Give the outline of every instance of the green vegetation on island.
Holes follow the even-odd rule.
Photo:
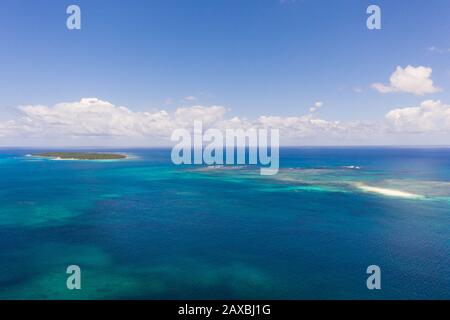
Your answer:
[[[70,160],[68,159],[81,160],[108,160],[123,159],[128,157],[122,154],[102,153],[98,153],[76,152],[46,152],[44,153],[33,154],[32,156],[39,157],[43,157],[59,159],[63,159]]]

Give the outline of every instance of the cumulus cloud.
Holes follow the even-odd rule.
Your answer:
[[[123,106],[117,106],[109,102],[94,98],[84,98],[77,102],[59,103],[53,106],[37,105],[19,106],[21,114],[20,118],[0,123],[0,136],[31,137],[43,137],[48,140],[54,137],[61,137],[80,138],[93,137],[109,139],[120,138],[127,138],[131,141],[138,138],[145,138],[160,139],[168,141],[173,130],[181,128],[192,129],[194,120],[202,121],[205,129],[209,127],[224,129],[274,128],[279,129],[282,137],[295,139],[304,138],[330,137],[345,136],[351,137],[355,131],[362,131],[366,126],[358,122],[349,122],[329,121],[316,118],[312,114],[303,116],[283,117],[269,115],[259,117],[253,120],[237,117],[227,117],[227,109],[222,106],[196,106],[179,108],[171,112],[163,110],[151,112],[137,112]],[[319,108],[324,104],[318,101],[314,104],[314,108]]]
[[[134,112],[127,108],[113,105],[109,102],[100,100],[95,98],[83,98],[79,102],[63,103],[59,103],[52,107],[41,105],[31,105],[18,107],[24,116],[15,122],[21,127],[27,125],[27,131],[37,134],[41,133],[45,135],[62,134],[69,136],[133,136],[144,135],[148,133],[162,133],[170,129],[169,115],[166,111],[148,112]]]
[[[184,100],[192,102],[193,101],[197,101],[197,98],[194,96],[188,96],[184,98]]]
[[[319,101],[315,102],[314,106],[310,108],[310,112],[313,113],[315,112],[323,106],[323,102]]]
[[[394,131],[401,132],[421,133],[440,132],[446,132],[450,133],[450,105],[444,105],[441,101],[427,100],[420,104],[420,106],[395,109],[391,111],[386,115],[386,119]]]
[[[152,112],[136,111],[95,98],[84,98],[77,102],[59,103],[53,106],[37,105],[22,106],[18,108],[21,114],[16,119],[0,122],[0,141],[9,141],[9,145],[29,145],[26,141],[33,141],[39,145],[62,145],[79,146],[83,145],[126,146],[142,146],[171,145],[170,136],[175,129],[185,128],[191,131],[195,120],[203,121],[204,131],[208,128],[227,129],[279,129],[282,145],[326,145],[365,144],[385,142],[392,143],[393,139],[388,133],[445,132],[450,133],[450,106],[439,101],[427,100],[417,107],[395,109],[386,114],[385,120],[374,122],[327,120],[318,118],[315,113],[295,116],[262,115],[252,119],[233,116],[228,116],[226,107],[220,106],[196,106],[179,108],[173,111],[157,110]],[[317,100],[313,108],[321,108],[323,103]],[[448,135],[440,137],[447,141]]]
[[[434,86],[433,81],[431,78],[432,70],[431,68],[421,66],[415,67],[409,65],[403,69],[400,65],[397,67],[395,72],[390,76],[390,84],[386,85],[381,83],[373,83],[371,87],[381,93],[403,92],[410,93],[421,96],[422,95],[434,93],[440,91],[440,89]]]
[[[284,136],[286,140],[296,144],[308,143],[308,140],[315,141],[327,141],[330,143],[336,143],[340,144],[346,141],[350,141],[353,143],[362,141],[377,134],[378,128],[376,124],[366,123],[359,121],[331,121],[318,118],[311,115],[290,117],[270,116],[260,116],[252,125],[258,128],[279,128],[281,136]]]
[[[192,125],[192,119],[202,121],[204,125],[211,125],[223,119],[226,111],[225,107],[219,106],[212,106],[208,107],[200,106],[194,106],[186,108],[178,108],[175,112],[174,116],[174,120],[178,127],[188,127]]]

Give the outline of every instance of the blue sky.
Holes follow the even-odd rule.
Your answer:
[[[169,112],[194,103],[183,98],[190,96],[196,97],[195,103],[203,106],[220,105],[230,110],[228,115],[255,119],[262,115],[275,115],[283,117],[304,115],[316,101],[324,102],[317,115],[324,119],[346,121],[381,121],[391,109],[416,106],[429,99],[450,103],[450,2],[446,0],[421,1],[417,0],[379,1],[349,0],[336,1],[324,0],[237,0],[67,1],[45,0],[33,1],[3,0],[0,12],[0,36],[3,44],[0,56],[0,120],[6,121],[18,116],[17,106],[26,105],[52,105],[63,102],[78,101],[82,98],[93,97],[140,112],[164,109]],[[374,83],[389,84],[389,78],[398,66],[409,66],[432,68],[432,81],[441,91],[421,96],[405,92],[383,94],[370,87]],[[368,30],[366,26],[366,8],[371,4],[380,5],[382,12],[382,30]],[[82,29],[74,31],[66,28],[66,7],[71,4],[79,5],[82,12]]]

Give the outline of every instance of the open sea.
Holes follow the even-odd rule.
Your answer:
[[[450,148],[285,148],[280,150],[280,172],[273,176],[260,176],[259,168],[251,166],[230,167],[174,166],[170,159],[170,149],[102,150],[129,154],[130,159],[114,161],[60,161],[26,156],[38,150],[0,149],[0,299],[450,299]],[[81,268],[82,290],[67,290],[66,267],[77,264]],[[366,268],[377,264],[381,269],[381,290],[368,290]]]

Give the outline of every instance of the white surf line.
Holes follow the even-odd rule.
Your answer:
[[[395,189],[382,188],[365,185],[361,183],[356,183],[356,187],[364,191],[369,192],[380,194],[386,196],[393,197],[397,197],[415,199],[419,199],[424,198],[424,196],[399,190]]]

